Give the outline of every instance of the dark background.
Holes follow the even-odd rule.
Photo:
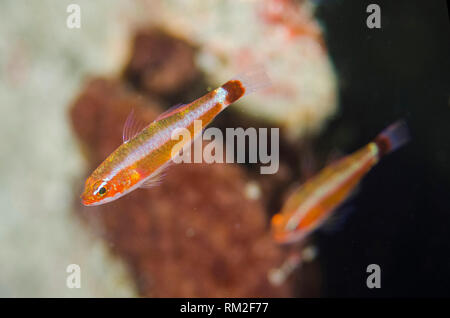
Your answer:
[[[446,1],[321,1],[317,11],[317,16],[325,28],[327,45],[336,69],[340,84],[340,112],[332,120],[318,141],[321,148],[330,149],[332,145],[349,153],[370,141],[381,129],[400,118],[405,118],[411,130],[412,139],[410,144],[387,157],[375,167],[363,181],[358,194],[350,203],[355,210],[337,233],[329,234],[318,232],[316,236],[320,251],[320,262],[323,274],[322,285],[323,296],[353,296],[372,297],[395,296],[450,296],[450,102],[450,30]],[[381,29],[368,29],[366,8],[371,2],[381,6]],[[366,288],[367,266],[373,263],[381,266],[381,289]]]

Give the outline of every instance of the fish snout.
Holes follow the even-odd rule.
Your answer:
[[[91,195],[90,195],[85,192],[80,196],[82,204],[86,206],[89,206],[93,204],[94,202],[94,201]]]

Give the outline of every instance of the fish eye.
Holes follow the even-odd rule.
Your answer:
[[[94,184],[93,188],[94,190],[93,194],[98,196],[101,197],[105,195],[108,191],[108,188],[105,181],[101,180],[100,180]]]
[[[104,187],[102,187],[98,190],[98,194],[103,195],[106,193],[106,188]]]

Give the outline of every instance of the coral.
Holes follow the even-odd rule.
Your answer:
[[[142,30],[137,32],[133,40],[132,55],[130,60],[125,69],[124,75],[126,79],[133,83],[139,89],[158,95],[169,96],[189,87],[199,74],[194,63],[194,51],[187,43],[168,36],[161,32],[156,30]]]
[[[174,35],[183,38],[198,47],[196,62],[199,67],[216,86],[255,63],[265,63],[273,84],[271,88],[261,93],[252,95],[232,107],[240,110],[255,118],[261,118],[275,125],[285,128],[288,137],[294,139],[309,133],[318,131],[329,116],[333,115],[337,106],[337,80],[323,40],[322,29],[314,17],[314,7],[310,1],[278,0],[247,1],[243,0],[229,1],[224,0],[210,1],[196,0],[184,1],[180,0],[160,1],[151,0],[146,2],[145,10],[150,16],[150,21]]]

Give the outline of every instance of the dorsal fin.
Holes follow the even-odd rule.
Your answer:
[[[183,111],[189,104],[176,104],[168,109],[164,112],[159,115],[155,120],[155,121],[159,121],[160,120],[168,117],[179,112]]]
[[[134,109],[132,109],[125,122],[123,129],[123,142],[125,143],[127,142],[141,132],[146,125],[145,123],[138,119],[136,117],[134,113]]]

